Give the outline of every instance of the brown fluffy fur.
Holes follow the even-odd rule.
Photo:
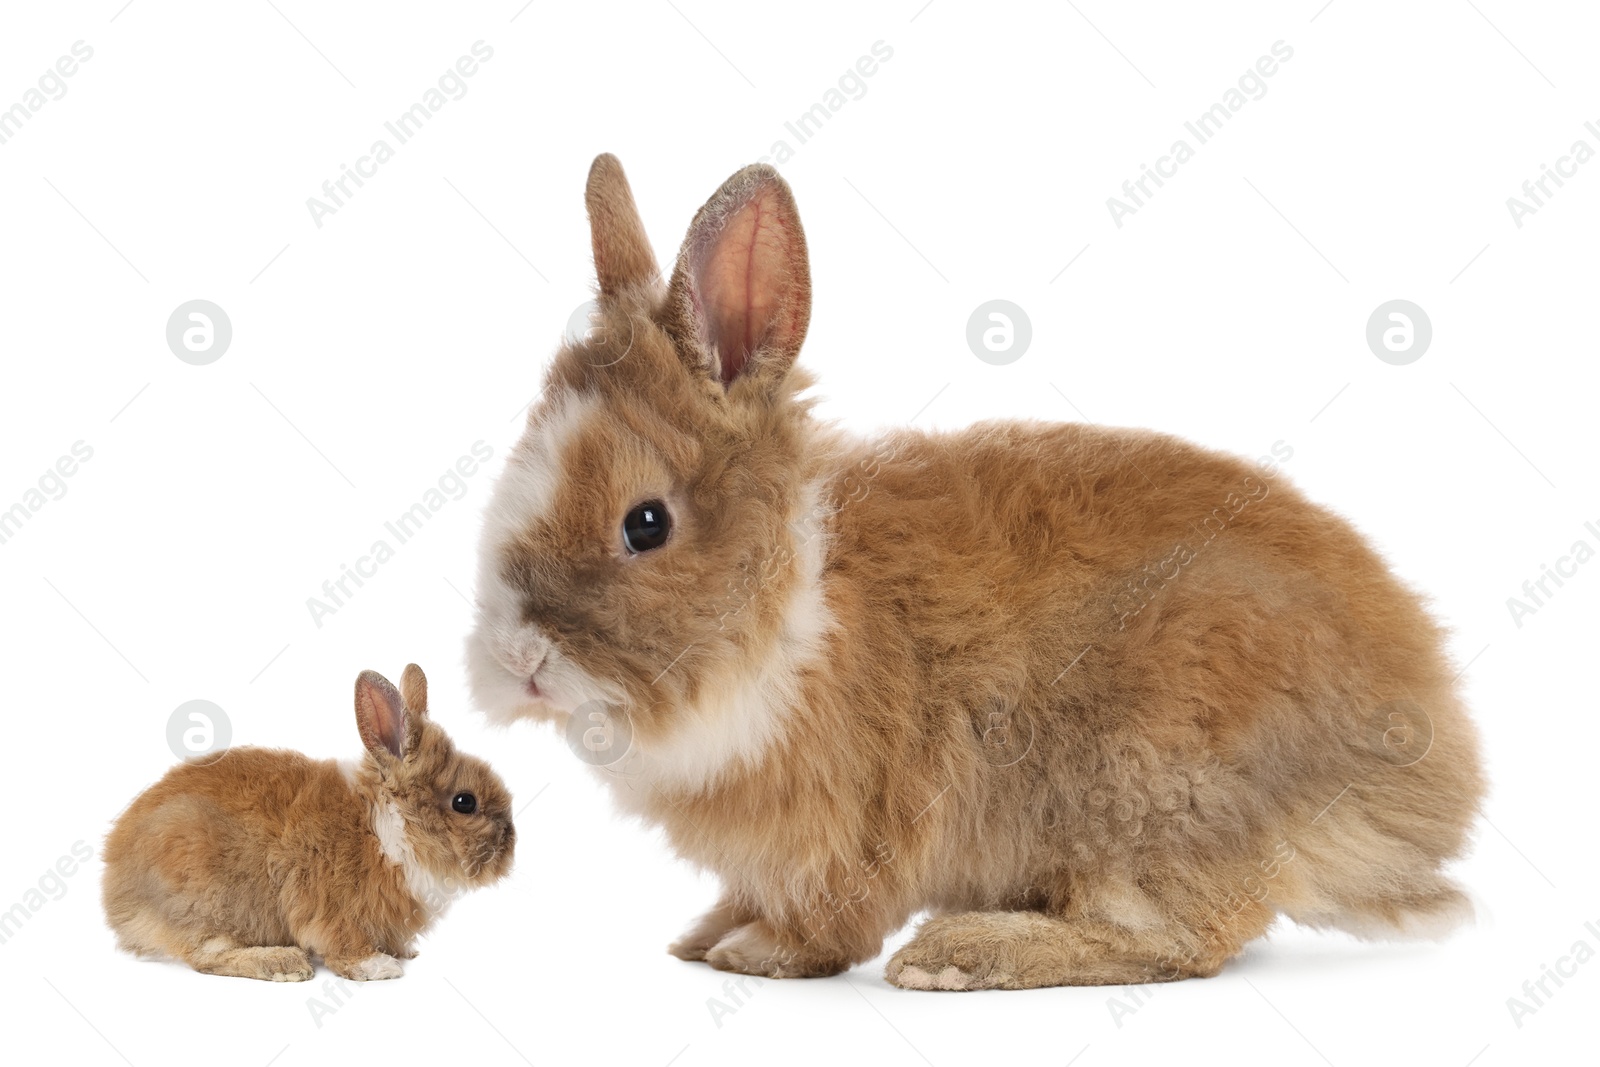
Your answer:
[[[662,289],[619,164],[602,155],[588,188],[603,329],[559,353],[490,509],[470,667],[479,700],[500,714],[564,721],[578,697],[525,687],[544,663],[576,665],[592,692],[605,691],[632,733],[629,757],[607,770],[622,803],[663,828],[679,854],[721,876],[724,899],[670,950],[720,968],[770,976],[832,975],[877,954],[885,937],[925,908],[934,914],[888,965],[888,979],[904,987],[956,989],[1134,982],[1211,975],[1280,914],[1376,936],[1430,932],[1471,909],[1439,869],[1462,849],[1483,789],[1475,732],[1455,692],[1439,626],[1350,526],[1266,470],[1158,433],[1035,423],[986,423],[955,433],[898,432],[878,441],[854,440],[815,420],[798,394],[811,380],[795,363],[811,300],[804,240],[789,188],[768,166],[741,170],[696,215],[669,285]],[[624,514],[647,499],[665,500],[675,523],[664,547],[634,556],[619,540]],[[513,486],[542,472],[555,478],[548,508],[521,513],[532,495]],[[732,755],[685,773],[670,770],[726,743]]]
[[[200,972],[282,981],[310,979],[313,954],[348,980],[397,977],[401,968],[393,959],[414,957],[413,943],[454,893],[500,879],[510,868],[514,840],[508,791],[486,763],[458,752],[426,712],[426,681],[420,669],[410,664],[401,679],[405,697],[375,672],[363,672],[356,685],[357,723],[368,751],[360,766],[347,770],[332,760],[314,761],[296,752],[245,747],[181,764],[138,797],[119,818],[106,841],[102,902],[121,947],[135,954],[179,958]],[[388,856],[375,825],[375,813],[393,806],[405,828],[405,839],[438,898],[409,883],[405,869]],[[452,798],[463,790],[477,796],[477,813],[466,816],[451,810]]]

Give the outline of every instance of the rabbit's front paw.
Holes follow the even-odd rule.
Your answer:
[[[705,955],[705,961],[716,969],[770,978],[824,977],[842,972],[849,967],[849,962],[796,951],[786,947],[766,923],[759,920],[736,927],[720,940]]]
[[[741,921],[726,904],[719,904],[704,915],[677,940],[668,946],[668,953],[684,961],[704,961],[709,951],[714,947],[733,929],[741,925]]]

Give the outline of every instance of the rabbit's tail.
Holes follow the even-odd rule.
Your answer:
[[[1461,926],[1471,924],[1476,916],[1472,900],[1457,887],[1441,879],[1441,884],[1428,892],[1341,902],[1325,901],[1317,904],[1283,909],[1283,913],[1300,925],[1341,930],[1366,940],[1441,940]]]
[[[1339,929],[1366,939],[1439,939],[1475,918],[1474,902],[1443,871],[1460,852],[1472,814],[1472,805],[1442,802],[1429,807],[1408,789],[1397,788],[1405,779],[1392,780],[1386,789],[1379,779],[1356,786],[1313,825],[1291,839],[1295,850],[1266,901],[1278,912],[1305,926]]]

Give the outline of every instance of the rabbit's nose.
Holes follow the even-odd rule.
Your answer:
[[[514,673],[529,677],[542,665],[547,656],[549,649],[548,642],[539,634],[524,631],[512,638],[503,649],[503,662]]]

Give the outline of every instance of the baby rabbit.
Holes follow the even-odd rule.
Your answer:
[[[176,957],[203,973],[282,981],[310,980],[313,954],[344,979],[358,980],[398,978],[416,935],[426,930],[459,891],[498,881],[511,867],[514,840],[509,793],[500,778],[481,760],[457,752],[443,730],[428,718],[425,674],[413,663],[402,673],[402,693],[377,672],[363,671],[355,684],[356,721],[367,753],[361,762],[310,759],[296,752],[245,747],[179,765],[135,800],[115,823],[104,848],[103,904],[121,948],[140,955]]]
[[[1483,792],[1476,733],[1460,702],[1440,627],[1347,522],[1303,497],[1276,472],[1157,433],[1077,424],[991,422],[952,432],[901,431],[861,440],[813,418],[797,356],[808,325],[811,291],[805,239],[789,186],[767,165],[741,169],[700,209],[664,286],[618,160],[598,157],[586,188],[599,290],[595,329],[560,348],[487,508],[468,668],[477,700],[495,716],[570,722],[615,746],[599,766],[622,806],[661,826],[678,853],[721,877],[723,898],[669,950],[723,969],[773,977],[831,975],[878,954],[885,937],[923,909],[933,914],[888,964],[887,979],[906,988],[968,989],[1139,982],[1212,975],[1280,915],[1375,936],[1438,932],[1471,908],[1440,868],[1463,849]],[[920,359],[862,351],[860,359]]]

